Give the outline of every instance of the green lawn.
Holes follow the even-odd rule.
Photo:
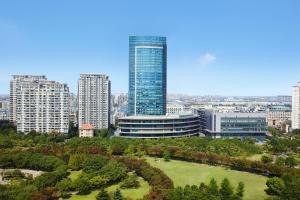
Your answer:
[[[219,184],[226,176],[234,186],[237,186],[238,182],[242,181],[245,185],[245,200],[264,200],[267,196],[263,190],[267,188],[265,184],[267,179],[266,177],[250,173],[232,170],[217,166],[211,166],[203,164],[199,164],[190,162],[179,161],[173,160],[169,162],[165,162],[162,158],[157,161],[153,158],[147,157],[147,161],[153,166],[158,168],[164,171],[173,181],[175,186],[184,186],[188,184],[193,186],[193,184],[198,185],[202,182],[208,183],[213,176]]]
[[[148,194],[150,187],[149,185],[143,178],[139,177],[140,187],[136,189],[120,189],[123,196],[126,197],[133,199],[141,199],[144,195]],[[79,195],[73,194],[69,200],[95,200],[97,195],[98,194],[100,190],[95,190],[90,193],[91,194],[85,195]],[[118,185],[115,185],[108,187],[106,190],[112,195],[115,190],[120,186]]]

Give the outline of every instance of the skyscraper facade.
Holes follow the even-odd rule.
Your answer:
[[[108,128],[110,124],[110,97],[111,93],[110,88],[110,81],[108,76],[100,74],[81,74],[78,83],[78,122],[80,127],[85,124],[91,124],[95,129]]]
[[[166,92],[167,82],[166,78],[167,68],[167,50],[166,37],[150,36],[129,36],[129,81],[128,104],[128,115],[166,115]]]
[[[299,129],[300,127],[300,82],[297,82],[299,83],[295,86],[293,86],[292,97],[292,128],[295,129]]]
[[[50,81],[44,76],[16,75],[14,75],[10,85],[10,101],[11,119],[16,125],[18,131],[25,132],[35,131],[45,133],[49,133],[53,131],[57,131],[63,133],[67,133],[69,126],[69,89],[67,85],[59,83],[55,81]]]

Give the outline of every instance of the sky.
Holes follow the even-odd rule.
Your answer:
[[[68,84],[72,93],[77,93],[77,83],[80,73],[99,73],[109,75],[112,85],[112,93],[128,92],[128,35],[153,35],[166,36],[168,45],[167,89],[169,93],[177,93],[195,95],[259,96],[278,95],[291,95],[291,89],[300,79],[300,1],[296,0],[191,0],[182,1],[178,0],[81,0],[0,0],[0,94],[8,94],[11,75],[20,74],[46,75],[49,80],[54,80]]]

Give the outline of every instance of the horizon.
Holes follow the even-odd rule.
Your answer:
[[[160,35],[167,38],[168,51],[167,78],[167,94],[185,94],[193,96],[275,96],[286,95],[291,96],[293,87],[300,79],[300,41],[299,2],[291,0],[282,2],[264,1],[251,1],[241,2],[234,0],[226,2],[209,1],[182,3],[170,1],[141,2],[137,1],[123,2],[114,1],[105,3],[94,1],[86,3],[63,1],[40,2],[32,0],[24,2],[9,1],[0,3],[0,93],[9,93],[9,82],[12,74],[46,75],[48,79],[68,84],[71,92],[77,94],[77,83],[80,74],[85,73],[107,74],[112,82],[112,93],[128,93],[128,62],[129,36],[136,35]],[[184,15],[187,10],[190,15]]]

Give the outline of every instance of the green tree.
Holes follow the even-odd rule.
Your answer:
[[[170,152],[168,151],[164,151],[163,155],[164,161],[169,162],[171,158]]]
[[[233,189],[228,179],[227,178],[223,179],[223,180],[221,184],[221,187],[219,192],[221,197],[221,200],[230,200],[232,198],[233,194]]]
[[[266,163],[271,163],[273,160],[274,159],[270,156],[264,155],[261,157],[261,160],[262,162],[268,164]]]
[[[284,188],[284,181],[280,178],[276,177],[272,177],[267,180],[266,184],[268,188],[267,190],[266,190],[268,194],[275,195],[279,195],[277,196],[281,195],[282,192]]]
[[[288,156],[285,160],[285,164],[290,167],[294,167],[298,164],[297,163],[296,159],[292,156]]]
[[[117,189],[114,193],[113,199],[116,200],[123,200],[123,197],[120,190],[117,188]]]
[[[72,154],[70,157],[68,164],[68,167],[73,170],[77,170],[81,169],[84,165],[84,163],[86,159],[86,155],[84,154]]]
[[[219,193],[219,189],[216,181],[213,177],[210,181],[209,185],[208,186],[208,190],[210,193],[215,195]]]
[[[103,186],[107,183],[109,179],[105,177],[98,175],[99,176],[95,176],[89,180],[89,182],[90,186],[94,188],[98,188]]]
[[[276,158],[275,164],[280,166],[284,166],[285,164],[285,159],[282,157],[280,156]]]
[[[98,193],[97,197],[96,195],[96,200],[110,200],[111,199],[107,192],[103,189]]]
[[[141,185],[140,184],[138,180],[138,176],[136,174],[132,174],[134,175],[131,175],[121,182],[120,186],[122,189],[125,188],[137,188]]]
[[[238,199],[242,199],[242,198],[244,194],[244,187],[245,187],[243,182],[239,182],[236,190],[236,195],[240,198]]]

